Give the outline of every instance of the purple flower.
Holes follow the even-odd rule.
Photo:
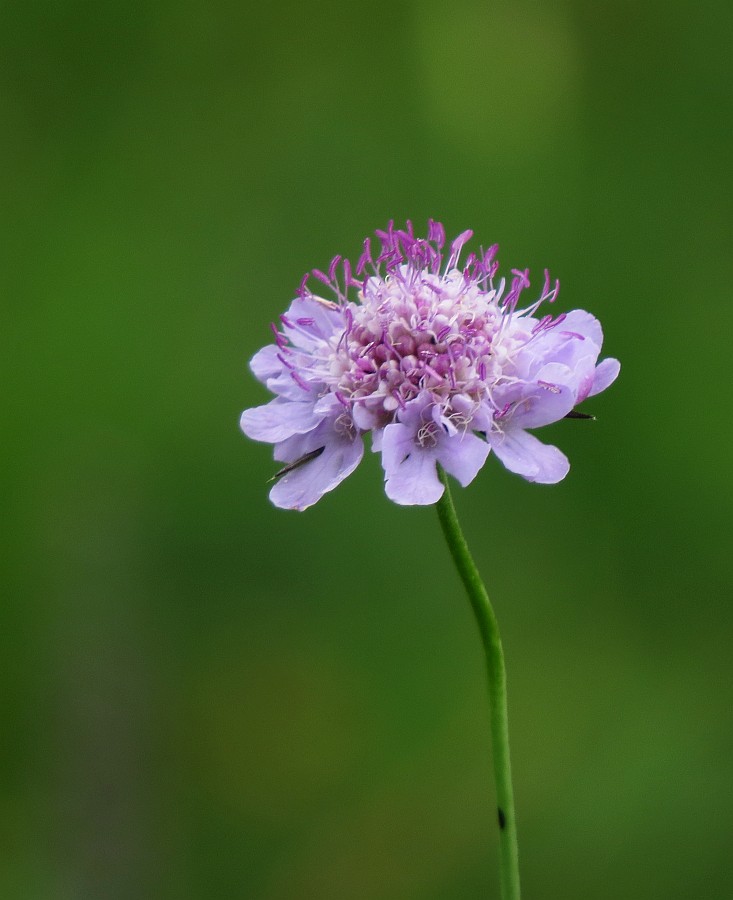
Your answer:
[[[355,272],[347,260],[335,257],[326,273],[314,269],[313,276],[331,290],[335,299],[324,299],[307,288],[308,275],[275,332],[275,343],[260,350],[250,362],[253,373],[276,397],[266,405],[244,411],[240,427],[248,437],[275,444],[274,458],[284,464],[269,495],[275,506],[303,510],[353,472],[363,456],[363,435],[370,431],[372,450],[381,452],[387,495],[398,504],[433,504],[444,492],[435,467],[438,463],[464,486],[472,482],[492,449],[505,467],[531,481],[554,484],[568,474],[569,460],[555,447],[544,444],[527,431],[559,420],[571,413],[579,402],[607,388],[619,374],[619,362],[609,358],[597,363],[603,341],[600,323],[581,309],[556,316],[536,316],[541,303],[555,301],[560,284],[551,284],[547,271],[540,298],[520,310],[519,296],[529,285],[528,272],[513,270],[509,285],[497,277],[496,246],[471,254],[459,269],[461,250],[473,232],[462,232],[444,253],[444,228],[430,220],[427,239],[415,238],[412,227],[377,232],[381,250],[374,260],[368,238]]]

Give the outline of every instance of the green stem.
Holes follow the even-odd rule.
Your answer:
[[[502,646],[497,621],[487,593],[461,530],[445,473],[439,466],[439,475],[445,488],[444,494],[436,505],[441,526],[452,557],[470,600],[480,632],[487,664],[490,722],[494,775],[498,807],[497,814],[499,827],[501,888],[503,900],[519,900],[520,892],[516,823],[511,774],[508,728],[506,678]]]

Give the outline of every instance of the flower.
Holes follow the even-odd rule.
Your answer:
[[[497,279],[496,245],[469,256],[459,268],[460,253],[473,232],[461,232],[444,255],[445,233],[442,224],[430,220],[427,239],[415,237],[412,226],[377,231],[381,250],[374,260],[368,237],[355,270],[337,255],[325,273],[314,269],[312,275],[331,290],[334,299],[326,299],[310,291],[307,274],[279,327],[272,325],[276,342],[257,352],[250,363],[253,373],[276,397],[267,404],[244,411],[240,425],[247,437],[274,444],[274,459],[287,464],[277,473],[270,497],[275,506],[304,510],[353,472],[363,456],[365,433],[370,432],[372,449],[381,454],[387,496],[399,504],[433,504],[443,493],[437,463],[465,487],[473,480],[492,450],[506,468],[533,482],[554,483],[566,477],[569,461],[558,448],[544,444],[527,431],[569,416],[578,403],[610,386],[621,368],[615,359],[598,360],[602,344],[602,329],[596,318],[580,309],[553,317],[535,315],[542,303],[555,301],[560,283],[551,284],[547,270],[540,298],[519,310],[519,297],[529,285],[528,271],[513,270],[508,289],[504,278]]]

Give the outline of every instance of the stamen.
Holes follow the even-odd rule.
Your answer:
[[[330,282],[335,282],[336,268],[341,259],[340,255],[334,256],[329,265],[328,272],[328,277]]]
[[[422,447],[427,446],[431,448],[437,446],[438,440],[435,431],[435,425],[432,421],[419,428],[416,436],[418,444]]]
[[[451,245],[451,254],[446,267],[446,271],[453,269],[457,264],[461,250],[465,244],[473,235],[473,231],[468,229],[458,235]]]
[[[364,242],[363,247],[363,251],[358,261],[356,271],[358,275],[361,275],[367,264],[374,267],[371,251],[371,240],[367,237]]]
[[[310,294],[310,292],[307,287],[307,282],[310,276],[310,273],[305,273],[302,279],[299,287],[296,292],[296,295],[302,299],[306,299]]]
[[[349,437],[354,438],[357,432],[354,422],[350,415],[346,413],[341,413],[336,419],[334,423],[334,430],[338,433]]]
[[[576,332],[568,331],[562,331],[561,334],[566,335],[570,337],[579,339],[580,340],[585,340],[585,336]]]
[[[311,391],[311,387],[304,381],[296,370],[290,367],[289,373],[294,382],[303,390],[308,393],[312,392]]]
[[[428,239],[437,245],[438,249],[442,249],[445,242],[445,231],[443,225],[439,222],[429,219],[428,224]]]

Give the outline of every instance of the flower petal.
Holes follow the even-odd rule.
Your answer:
[[[556,330],[561,333],[571,332],[580,335],[584,338],[591,341],[600,349],[603,342],[603,335],[600,323],[596,317],[584,310],[576,309],[567,313],[563,321],[559,323]]]
[[[278,397],[263,406],[248,409],[243,412],[240,421],[240,427],[247,436],[256,440],[273,443],[278,443],[296,434],[303,434],[315,428],[323,418],[314,412],[313,402],[296,402]]]
[[[371,435],[371,448],[373,452],[381,452],[382,448],[384,429],[380,428],[381,429],[372,430]]]
[[[602,340],[602,332],[598,320],[590,314],[581,310],[574,310],[567,314],[564,320],[549,328],[542,330],[527,340],[514,359],[515,374],[520,378],[527,381],[535,381],[541,368],[548,364],[562,364],[574,371],[585,358],[590,358],[593,365],[600,352]],[[521,317],[515,327],[520,329],[522,321]]]
[[[418,450],[403,461],[399,469],[387,478],[385,484],[385,492],[389,499],[401,505],[428,505],[436,503],[443,494],[444,488],[437,475],[435,455]]]
[[[445,470],[459,481],[462,486],[466,487],[475,477],[484,464],[490,452],[491,448],[488,443],[475,435],[470,433],[464,433],[442,440],[436,449],[436,457]]]
[[[569,462],[563,453],[556,447],[544,444],[532,435],[520,429],[510,429],[502,433],[493,432],[489,437],[492,448],[507,469],[520,475],[532,482],[545,483],[556,483],[563,479],[569,471]]]
[[[332,431],[319,439],[314,433],[304,436],[302,456],[318,447],[309,445],[325,440],[323,453],[282,476],[272,488],[269,495],[273,504],[281,508],[302,511],[315,503],[327,492],[332,490],[354,470],[362,459],[364,449],[363,438],[359,436],[352,440],[349,436],[339,435]]]
[[[415,445],[413,429],[400,423],[393,423],[383,428],[379,450],[382,454],[382,464],[386,474],[393,473],[412,452]]]
[[[281,318],[284,332],[294,346],[306,350],[313,350],[320,347],[337,332],[343,331],[345,325],[343,309],[337,305],[310,297],[294,299],[285,315]]]
[[[505,417],[513,428],[535,428],[560,420],[576,405],[576,389],[574,383],[574,372],[563,365],[549,364],[541,369],[539,382],[521,383],[513,384],[495,394],[495,398],[500,407],[511,406]],[[591,372],[593,364],[589,365]]]
[[[595,369],[593,383],[588,396],[593,396],[604,390],[614,382],[620,371],[620,365],[619,361],[613,358],[608,358],[601,361]]]
[[[321,382],[313,382],[307,371],[300,371],[296,379],[293,374],[297,366],[293,361],[289,368],[282,360],[292,360],[293,355],[290,349],[282,349],[274,345],[268,345],[257,352],[250,362],[250,368],[258,379],[271,391],[275,394],[299,402],[308,399],[310,394],[319,393],[323,386]]]
[[[255,376],[261,383],[266,384],[268,379],[276,376],[281,372],[283,365],[281,361],[278,357],[279,349],[276,345],[272,344],[266,346],[258,351],[252,358],[249,365],[251,370]]]
[[[334,393],[327,393],[316,401],[314,408],[315,413],[323,419],[327,418],[334,420],[342,414],[348,415],[347,410]]]
[[[435,451],[419,447],[415,442],[413,429],[408,426],[393,422],[384,429],[382,440],[382,462],[385,473],[385,489],[387,496],[395,502],[402,505],[428,505],[437,502],[445,489],[437,476]]]

